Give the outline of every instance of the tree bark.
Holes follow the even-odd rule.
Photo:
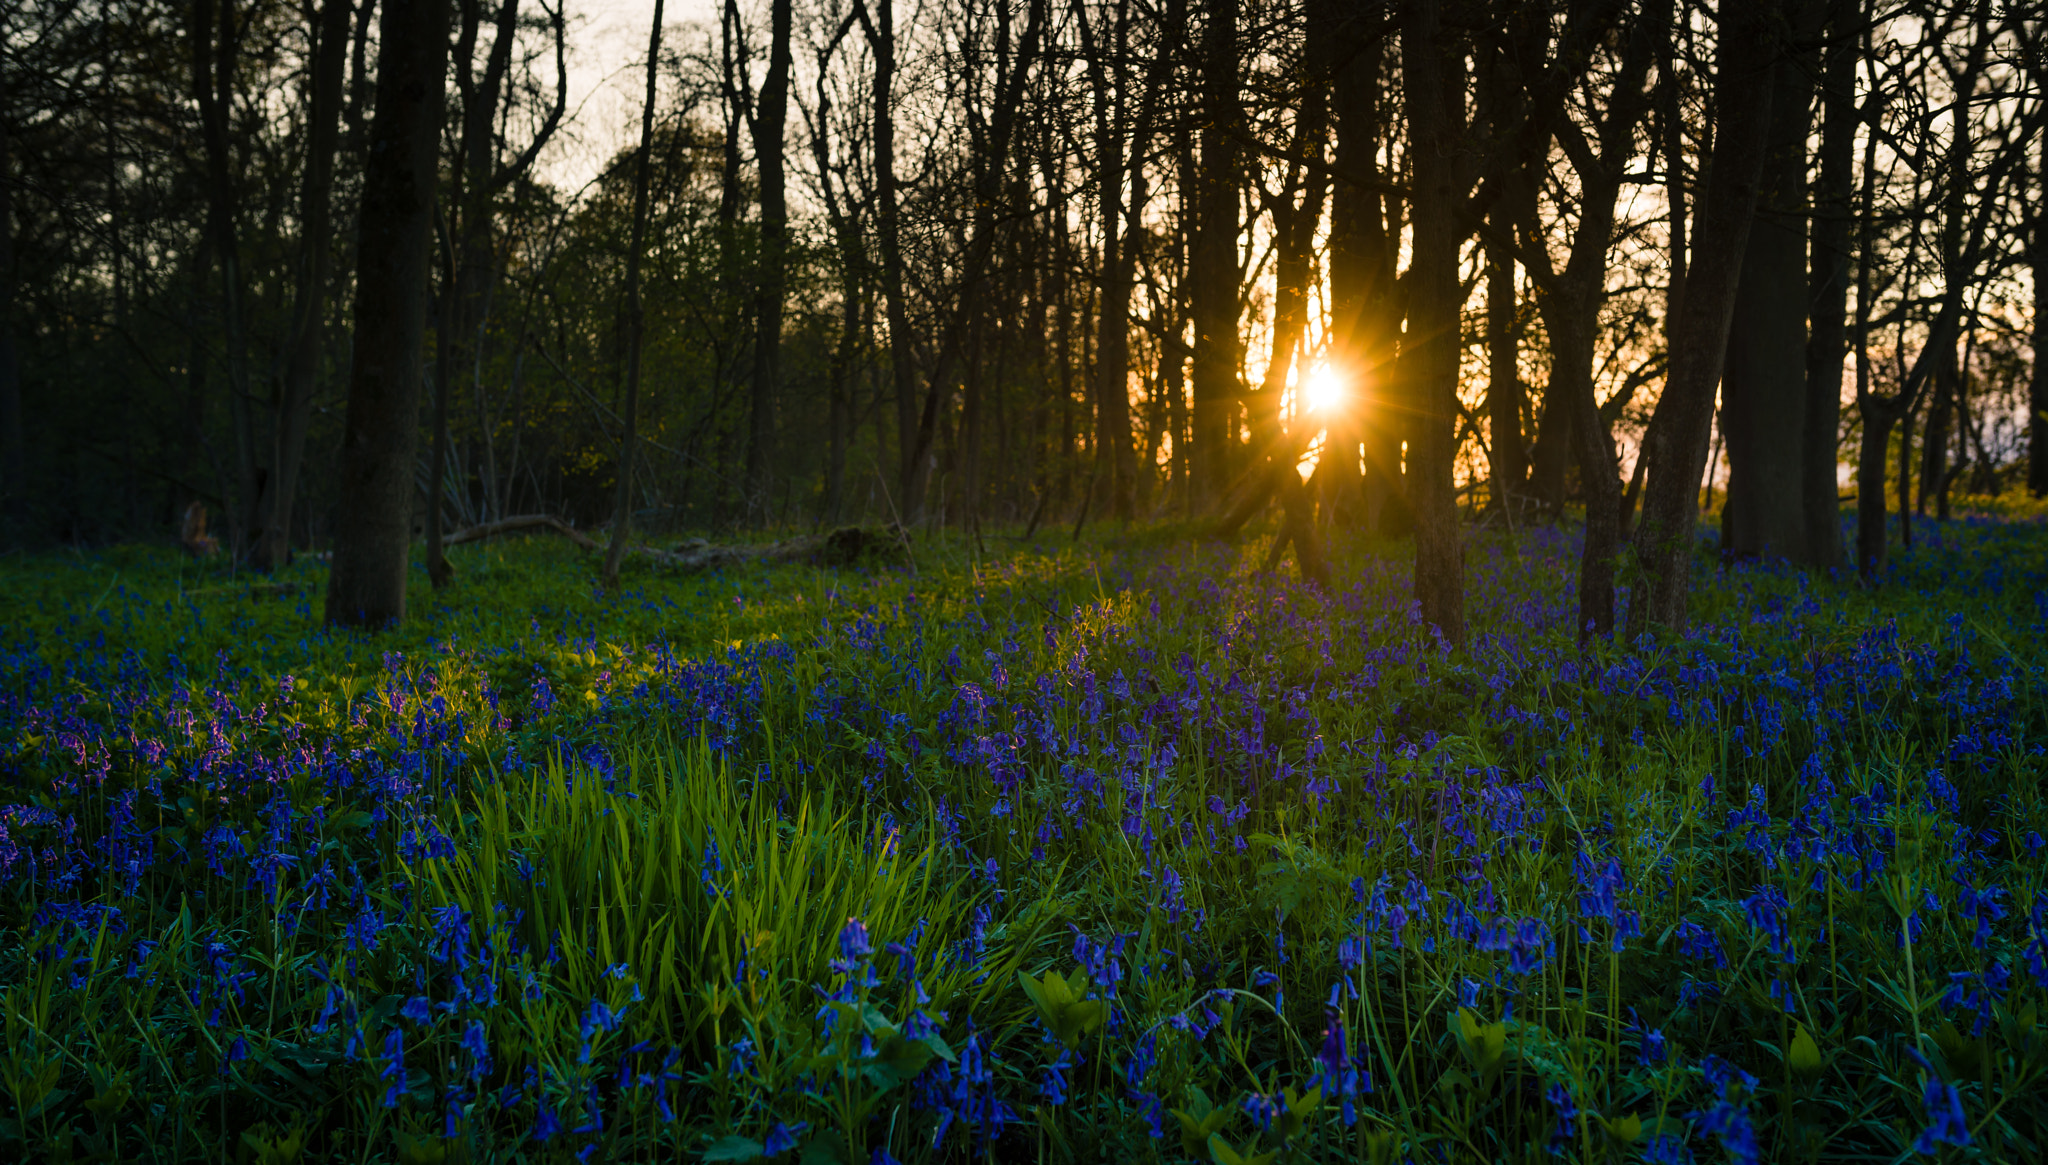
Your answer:
[[[749,409],[749,430],[746,465],[750,509],[765,514],[768,497],[785,299],[788,239],[788,215],[784,153],[789,84],[792,62],[792,0],[772,0],[770,7],[770,58],[751,127],[759,175],[761,269],[757,276],[756,329]]]
[[[1727,504],[1732,536],[1723,552],[1739,559],[1780,558],[1804,563],[1808,558],[1808,529],[1804,507],[1806,298],[1806,172],[1812,66],[1787,48],[1772,68],[1771,121],[1758,205],[1744,251],[1722,379],[1722,414],[1730,466]],[[1794,40],[1811,40],[1819,0],[1784,0],[1785,17]]]
[[[406,610],[407,561],[410,533],[437,146],[445,99],[449,0],[416,0],[385,5],[380,26],[381,60],[359,220],[361,240],[355,313],[355,348],[340,462],[340,495],[326,611],[328,624],[375,627],[403,620]]]
[[[1855,119],[1856,32],[1861,15],[1861,0],[1830,0],[1821,78],[1821,128],[1814,188],[1808,285],[1809,330],[1806,357],[1804,445],[1801,460],[1801,492],[1806,524],[1806,561],[1818,569],[1833,569],[1841,559],[1838,470],[1844,361],[1847,351],[1847,323]]]
[[[499,165],[499,112],[504,101],[519,24],[519,0],[502,0],[494,21],[494,37],[481,79],[473,75],[473,54],[484,20],[479,0],[462,0],[462,26],[457,38],[455,80],[462,103],[461,126],[445,205],[446,261],[436,325],[435,397],[429,481],[435,483],[427,516],[427,567],[435,586],[445,585],[453,575],[442,549],[443,499],[448,487],[450,416],[457,385],[469,380],[483,459],[478,469],[487,515],[498,512],[497,470],[487,400],[480,365],[487,315],[500,272],[493,232],[494,194],[526,171],[559,124],[566,105],[564,20],[559,7],[549,14],[555,43],[558,80],[554,104],[526,148],[507,165]]]
[[[1489,242],[1486,252],[1486,342],[1488,365],[1486,408],[1489,422],[1493,504],[1509,513],[1525,487],[1526,463],[1521,422],[1524,394],[1519,374],[1518,296],[1513,255],[1503,246]],[[1495,231],[1513,229],[1503,216],[1495,218]]]
[[[1672,337],[1666,386],[1645,437],[1645,452],[1651,459],[1642,514],[1635,539],[1644,579],[1632,592],[1628,630],[1632,638],[1660,625],[1678,631],[1684,627],[1692,545],[1697,521],[1697,490],[1702,475],[1735,296],[1767,150],[1773,89],[1770,80],[1776,52],[1770,33],[1774,5],[1768,0],[1724,0],[1720,10],[1715,139],[1693,235],[1692,260]]]
[[[5,116],[0,116],[0,522],[19,528],[25,525],[27,484],[26,449],[21,404],[18,357],[16,352],[14,322],[16,285],[12,204],[11,144]],[[4,108],[6,76],[0,72],[0,108]]]
[[[1196,231],[1190,253],[1191,312],[1194,324],[1190,449],[1192,486],[1197,509],[1207,509],[1218,500],[1232,478],[1237,440],[1234,410],[1239,394],[1244,345],[1240,334],[1238,241],[1239,161],[1234,131],[1239,117],[1238,0],[1212,0],[1203,42],[1203,123],[1199,136],[1200,157]]]
[[[2048,291],[2048,151],[2043,151],[2037,181],[2031,235],[2031,261],[2033,292],[2033,359],[2030,385],[2029,452],[2028,483],[2031,494],[2037,498],[2048,496],[2048,356]]]
[[[641,297],[642,256],[648,219],[654,107],[656,102],[664,0],[655,0],[651,26],[639,149],[635,158],[632,216],[626,260],[625,293],[628,336],[626,380],[612,533],[602,569],[605,586],[616,587],[621,560],[630,536],[632,507],[632,481],[644,338],[644,315]]]
[[[1129,0],[1118,0],[1114,33],[1115,82],[1089,24],[1085,6],[1077,0],[1073,7],[1088,61],[1087,69],[1093,91],[1097,163],[1096,199],[1103,232],[1101,295],[1096,369],[1097,445],[1105,451],[1107,474],[1103,485],[1107,516],[1116,521],[1132,517],[1137,476],[1129,400],[1129,318],[1147,188],[1142,167],[1172,54],[1160,45],[1143,79],[1141,107],[1133,120],[1129,109],[1131,78],[1126,63],[1130,54]],[[1169,35],[1185,25],[1186,0],[1170,0],[1160,22]],[[1123,193],[1128,179],[1130,195]]]
[[[1530,205],[1522,217],[1526,261],[1541,290],[1539,301],[1550,343],[1552,362],[1546,397],[1554,402],[1574,439],[1587,513],[1579,577],[1578,639],[1611,635],[1614,626],[1617,562],[1632,497],[1625,501],[1609,412],[1618,417],[1634,381],[1603,408],[1595,395],[1594,366],[1600,314],[1607,297],[1607,267],[1625,165],[1634,148],[1636,128],[1650,104],[1645,85],[1655,55],[1656,39],[1671,22],[1669,0],[1650,0],[1626,28],[1627,41],[1593,142],[1568,125],[1562,141],[1577,178],[1579,214],[1564,271],[1552,274],[1545,236]]]
[[[1340,176],[1332,187],[1328,244],[1332,365],[1350,389],[1349,412],[1332,431],[1332,447],[1344,449],[1345,457],[1326,466],[1334,475],[1326,488],[1339,498],[1355,495],[1365,527],[1377,530],[1380,516],[1400,493],[1399,437],[1389,395],[1393,332],[1389,322],[1400,315],[1394,304],[1394,234],[1388,227],[1383,192],[1376,186],[1346,180],[1355,175],[1376,183],[1379,145],[1388,128],[1381,109],[1379,75],[1385,42],[1378,32],[1364,30],[1365,14],[1352,10],[1343,12],[1336,37],[1339,64],[1331,94],[1335,125],[1335,169]]]
[[[998,51],[1009,62],[1007,74],[999,74],[994,104],[987,116],[985,146],[976,152],[972,222],[960,264],[963,276],[955,292],[955,306],[948,316],[928,373],[903,487],[903,509],[907,523],[921,520],[930,471],[936,460],[932,455],[942,424],[942,414],[949,408],[959,362],[980,311],[997,234],[1002,172],[1009,154],[1027,77],[1040,61],[1039,46],[1046,22],[1046,0],[1029,0],[1025,30],[1013,54]]]
[[[325,0],[312,29],[306,158],[300,197],[302,227],[287,365],[278,398],[268,473],[258,496],[251,548],[251,565],[266,572],[283,566],[288,559],[294,500],[320,362],[333,227],[332,202],[336,156],[339,147],[344,74],[349,44],[351,6],[348,0]]]
[[[1440,0],[1410,0],[1405,4],[1401,46],[1414,183],[1408,331],[1402,356],[1403,378],[1409,380],[1414,423],[1410,431],[1409,501],[1415,525],[1416,558],[1413,589],[1423,617],[1452,645],[1464,642],[1462,549],[1453,478],[1458,412],[1457,389],[1463,291],[1457,270],[1462,233],[1456,220],[1465,189],[1458,173],[1458,140],[1464,131],[1462,56],[1443,27]]]
[[[235,500],[224,506],[231,542],[238,557],[246,548],[257,495],[260,489],[248,376],[240,245],[237,232],[238,207],[230,139],[234,89],[242,30],[237,26],[233,0],[221,0],[217,12],[213,0],[192,0],[190,31],[193,89],[200,114],[204,153],[207,208],[206,227],[218,267],[224,351],[235,456]]]

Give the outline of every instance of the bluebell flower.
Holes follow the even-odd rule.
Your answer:
[[[1660,1065],[1665,1062],[1668,1056],[1668,1047],[1666,1038],[1660,1029],[1650,1029],[1642,1034],[1639,1051],[1639,1062],[1646,1066]]]
[[[831,969],[842,974],[853,974],[860,962],[873,952],[866,925],[856,918],[849,918],[841,929],[838,940],[840,957],[830,963]]]
[[[1953,1085],[1929,1073],[1923,1088],[1923,1103],[1928,1124],[1914,1141],[1915,1152],[1933,1156],[1943,1144],[1960,1148],[1970,1146],[1971,1140],[1959,1093]]]
[[[462,1034],[460,1045],[472,1058],[468,1075],[470,1080],[477,1081],[488,1071],[489,1061],[488,1037],[482,1020],[472,1018]]]
[[[1278,1098],[1259,1093],[1252,1093],[1243,1103],[1243,1108],[1262,1132],[1269,1132],[1281,1106]]]
[[[380,1079],[391,1081],[382,1102],[384,1108],[393,1108],[397,1106],[406,1083],[406,1071],[404,1061],[404,1049],[403,1028],[393,1027],[388,1033],[382,1045],[382,1053],[385,1062],[379,1072]]]
[[[1550,1085],[1545,1092],[1545,1098],[1556,1114],[1557,1123],[1550,1137],[1553,1150],[1562,1142],[1568,1141],[1576,1135],[1575,1121],[1580,1113],[1569,1087],[1561,1082]]]

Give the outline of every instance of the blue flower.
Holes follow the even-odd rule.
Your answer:
[[[1943,1144],[1961,1148],[1969,1145],[1971,1140],[1960,1096],[1954,1086],[1930,1074],[1926,1078],[1922,1099],[1929,1125],[1919,1135],[1914,1144],[1917,1153],[1934,1155]]]
[[[768,1156],[776,1156],[789,1151],[796,1146],[796,1136],[808,1129],[808,1122],[799,1121],[792,1125],[777,1121],[772,1124],[764,1143],[764,1153]]]
[[[388,1033],[382,1045],[382,1052],[385,1062],[379,1073],[380,1079],[391,1081],[382,1102],[384,1108],[396,1108],[406,1083],[403,1029],[394,1026]]]
[[[475,1081],[488,1071],[489,1061],[488,1040],[484,1025],[481,1020],[472,1018],[464,1031],[459,1044],[471,1057],[470,1080]]]
[[[872,953],[873,947],[866,927],[858,918],[849,918],[840,932],[838,942],[840,957],[829,964],[833,971],[843,974],[853,974],[863,960]]]

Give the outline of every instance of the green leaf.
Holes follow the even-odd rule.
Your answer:
[[[1277,1158],[1277,1152],[1270,1152],[1249,1155],[1241,1154],[1234,1148],[1219,1134],[1211,1134],[1207,1143],[1212,1159],[1217,1165],[1270,1165]]]
[[[1807,1077],[1817,1075],[1823,1067],[1823,1060],[1819,1047],[1802,1023],[1797,1028],[1787,1052],[1787,1063],[1794,1073]]]
[[[890,1039],[883,1046],[879,1055],[861,1066],[862,1075],[879,1088],[886,1090],[909,1082],[921,1072],[933,1057],[932,1050],[922,1043],[905,1040],[899,1036]]]
[[[765,1147],[762,1142],[736,1135],[728,1135],[713,1143],[703,1154],[702,1160],[706,1162],[741,1162],[755,1160],[765,1156]]]
[[[1610,1135],[1625,1144],[1633,1144],[1641,1137],[1643,1130],[1643,1122],[1639,1116],[1632,1114],[1618,1119],[1601,1118],[1602,1123]]]
[[[846,1165],[848,1158],[845,1142],[837,1130],[827,1128],[815,1134],[807,1143],[800,1158],[800,1165]]]

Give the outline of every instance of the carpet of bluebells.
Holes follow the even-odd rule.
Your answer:
[[[1337,544],[1334,594],[1258,569],[1265,546],[1201,544],[1163,532],[988,558],[932,541],[908,564],[685,577],[643,572],[602,593],[587,561],[543,541],[469,548],[452,589],[418,588],[412,624],[374,638],[318,631],[319,564],[256,580],[145,547],[0,561],[0,1159],[118,1161],[999,1161],[2040,1160],[2048,1130],[2048,811],[2041,786],[2048,735],[2048,527],[1979,519],[1926,527],[1880,590],[1698,557],[1692,625],[1683,637],[1578,645],[1570,531],[1474,534],[1468,550],[1470,645],[1453,651],[1415,616],[1401,547]]]

